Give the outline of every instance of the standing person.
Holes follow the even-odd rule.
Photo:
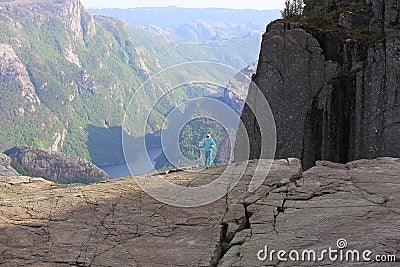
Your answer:
[[[210,167],[212,163],[212,156],[213,148],[215,147],[215,143],[211,136],[211,134],[207,134],[207,138],[203,141],[202,145],[199,146],[199,148],[204,148],[205,150],[205,167]]]

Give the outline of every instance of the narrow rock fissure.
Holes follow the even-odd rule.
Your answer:
[[[248,208],[249,204],[245,203],[243,205],[245,209],[245,214],[246,224],[244,229],[250,229],[251,227],[250,217],[254,214],[248,210]]]
[[[246,229],[250,229],[251,225],[250,218],[254,214],[247,209],[251,204],[247,203],[243,203],[244,211],[244,217],[238,219],[239,222],[243,219],[242,221],[234,232],[229,232],[229,224],[225,222],[222,222],[220,232],[219,238],[219,242],[216,246],[213,257],[212,258],[210,264],[211,267],[215,267],[218,266],[219,262],[224,256],[228,251],[228,250],[234,246],[240,245],[243,243],[239,242],[231,243],[236,234]]]
[[[288,195],[288,193],[286,193],[286,195],[282,202],[282,205],[277,207],[276,208],[277,213],[275,215],[274,213],[273,222],[273,228],[274,232],[278,233],[277,229],[276,228],[277,220],[278,216],[282,213],[284,213],[285,209],[285,206],[284,208]]]
[[[215,267],[218,266],[219,261],[221,260],[227,251],[228,250],[227,245],[226,239],[228,230],[228,224],[222,221],[221,226],[219,238],[219,242],[216,246],[213,257],[212,258],[210,264],[211,267]]]

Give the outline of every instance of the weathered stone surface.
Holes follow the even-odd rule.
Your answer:
[[[138,187],[132,178],[121,179],[85,186],[77,186],[57,187],[39,192],[20,194],[19,196],[5,197],[0,202],[0,250],[3,266],[25,265],[38,266],[45,264],[56,266],[72,265],[93,266],[210,266],[213,260],[215,266],[224,251],[232,245],[229,240],[244,229],[249,215],[244,204],[248,198],[252,202],[261,198],[274,188],[275,182],[300,170],[298,165],[289,165],[288,161],[278,161],[273,165],[269,178],[256,194],[246,193],[246,187],[256,166],[254,162],[249,164],[248,168],[239,184],[227,197],[206,206],[195,208],[179,208],[165,205],[151,198]],[[173,172],[166,174],[165,178],[180,184],[195,186],[196,178],[198,184],[212,181],[219,176],[224,167],[219,166],[195,173],[191,172]]]
[[[281,188],[272,190],[267,196],[252,204],[255,213],[250,218],[250,229],[242,235],[237,235],[232,242],[240,243],[228,251],[220,262],[220,266],[314,266],[318,263],[309,261],[299,262],[290,261],[286,262],[278,261],[275,252],[274,261],[261,261],[256,258],[258,252],[268,245],[268,250],[284,250],[288,253],[292,250],[315,250],[320,253],[324,249],[337,249],[337,239],[346,239],[348,246],[342,251],[357,250],[361,253],[365,250],[372,250],[372,258],[378,255],[396,255],[398,262],[400,258],[400,217],[399,208],[400,174],[400,159],[382,158],[376,160],[361,160],[344,165],[325,163],[306,171],[303,178],[294,187],[290,184],[284,186],[285,190]],[[324,260],[319,262],[318,266],[397,266],[395,262],[388,263],[332,261],[326,256]]]
[[[23,176],[2,176],[0,179],[0,199],[5,199],[10,198],[24,194],[28,194],[42,191],[57,186],[54,182],[48,181],[42,178],[35,178]]]
[[[218,266],[310,266],[309,262],[302,263],[262,262],[257,259],[257,253],[267,245],[272,249],[321,249],[329,246],[336,247],[336,241],[340,238],[347,238],[349,249],[370,249],[375,253],[400,255],[400,214],[398,210],[400,182],[400,160],[388,158],[366,161],[359,161],[341,165],[324,162],[304,173],[304,177],[294,183],[287,182],[290,177],[299,171],[299,164],[293,160],[275,160],[269,175],[261,187],[254,193],[247,192],[247,187],[256,167],[257,161],[251,161],[238,185],[224,198],[205,206],[194,208],[181,208],[169,206],[152,199],[136,185],[132,177],[83,186],[43,186],[42,190],[9,195],[0,190],[0,244],[1,266]],[[166,179],[182,185],[199,186],[216,179],[224,169],[222,165],[205,170],[172,172],[164,175]],[[325,266],[379,266],[372,263],[332,263],[323,260]],[[8,191],[19,184],[8,183]]]
[[[399,90],[400,65],[399,2],[395,0],[385,1],[376,0],[366,2],[350,1],[332,1],[334,12],[318,11],[324,4],[320,1],[306,1],[306,17],[299,19],[298,22],[280,21],[272,23],[264,34],[257,72],[254,80],[267,99],[274,115],[277,131],[277,158],[296,157],[302,159],[303,165],[306,169],[314,166],[316,160],[327,160],[344,163],[361,158],[374,158],[383,156],[400,157],[400,143],[397,141],[400,133]],[[258,140],[258,134],[256,120],[249,109],[245,107],[242,118],[248,130],[250,140]],[[261,142],[252,142],[251,154],[255,159]],[[326,22],[321,22],[323,18],[327,18]],[[253,93],[250,87],[249,96]]]
[[[23,174],[38,177],[43,177],[57,181],[59,183],[89,183],[111,179],[111,177],[102,170],[89,161],[73,156],[54,151],[49,151],[35,147],[15,147],[4,152],[10,157],[13,164],[18,167]]]
[[[8,156],[4,154],[0,154],[0,176],[18,176],[19,174],[15,169],[10,166],[11,162],[11,160]]]

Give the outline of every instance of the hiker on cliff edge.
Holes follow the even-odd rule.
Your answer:
[[[210,167],[212,163],[212,158],[213,148],[215,147],[215,143],[211,136],[211,134],[207,134],[207,138],[202,141],[202,145],[199,146],[199,148],[204,148],[205,152],[205,167]]]

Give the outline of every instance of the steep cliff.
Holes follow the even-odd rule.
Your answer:
[[[305,1],[304,16],[276,21],[270,24],[263,38],[257,73],[253,80],[260,88],[268,100],[275,118],[277,130],[277,148],[276,157],[298,157],[302,159],[305,169],[313,166],[316,160],[322,159],[338,162],[345,162],[362,158],[374,158],[380,156],[400,156],[400,144],[397,140],[400,133],[400,79],[400,26],[399,22],[400,4],[397,0],[377,0],[357,1]],[[242,116],[252,140],[259,140],[256,123],[250,109],[246,106]],[[257,157],[259,145],[253,144],[251,153],[252,157]]]
[[[73,156],[54,151],[49,151],[34,147],[15,147],[4,152],[11,158],[11,165],[18,170],[21,174],[36,177],[41,177],[60,183],[83,183],[87,184],[111,179],[111,177],[92,163],[86,160]],[[16,174],[8,174],[8,176],[14,175]]]

